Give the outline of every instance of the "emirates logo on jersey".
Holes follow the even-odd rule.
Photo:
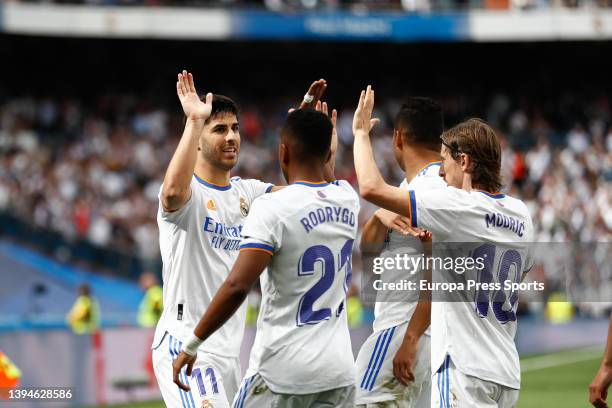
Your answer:
[[[207,209],[208,209],[212,211],[216,211],[217,209],[215,203],[211,198],[207,203],[206,205]]]
[[[249,211],[249,206],[246,200],[242,196],[240,199],[240,211],[243,217],[245,217],[248,215]]]

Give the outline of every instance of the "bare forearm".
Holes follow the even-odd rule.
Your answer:
[[[359,191],[361,196],[365,199],[383,208],[400,215],[409,216],[408,193],[404,190],[387,184],[383,178],[376,164],[369,136],[363,132],[355,132],[354,153],[354,162],[359,185]]]
[[[610,321],[607,338],[607,342],[605,350],[604,358],[601,364],[610,367],[612,367],[612,314],[610,317]]]
[[[362,236],[360,244],[360,249],[363,254],[379,254],[383,247],[386,234],[388,230],[386,226],[384,226],[375,213],[366,223],[363,228]]]
[[[431,321],[431,302],[423,300],[417,303],[417,306],[409,323],[404,337],[404,341],[418,342],[418,341],[429,326]]]
[[[244,285],[241,285],[228,279],[223,284],[218,290],[206,312],[197,325],[194,331],[195,335],[202,340],[205,340],[217,330],[236,312],[247,296],[250,289]]]
[[[204,127],[204,120],[192,120],[188,119],[182,136],[166,172],[163,183],[162,198],[162,202],[163,206],[166,211],[173,211],[178,209],[189,199],[190,193],[190,183],[194,171],[197,155],[198,140]]]
[[[369,135],[368,135],[363,132],[359,132],[355,134],[353,151],[356,173],[359,185],[360,194],[364,197],[369,196],[375,192],[377,187],[385,183],[385,182],[376,164]]]

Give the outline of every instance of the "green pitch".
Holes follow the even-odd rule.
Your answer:
[[[599,366],[603,351],[599,349],[581,349],[550,354],[521,358],[522,373],[522,388],[517,408],[571,408],[588,407],[588,387]],[[114,408],[164,408],[163,402],[149,402],[114,406]]]

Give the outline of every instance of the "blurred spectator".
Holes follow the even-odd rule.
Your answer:
[[[9,359],[9,357],[0,350],[0,399],[10,399],[9,391],[16,388],[19,384],[21,376],[21,372],[17,366]]]
[[[69,325],[73,332],[77,335],[94,333],[100,327],[100,314],[98,302],[92,295],[89,285],[85,284],[81,284],[78,289],[78,296],[74,304],[66,318]]]
[[[138,315],[138,322],[141,327],[155,327],[161,316],[163,309],[163,292],[162,288],[159,284],[155,275],[149,272],[146,272],[141,275],[139,283],[145,294],[139,306]]]

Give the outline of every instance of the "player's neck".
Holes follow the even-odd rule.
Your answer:
[[[194,172],[196,176],[205,181],[212,184],[220,186],[226,186],[230,184],[230,171],[218,168],[207,162],[203,160],[197,159],[195,167]]]
[[[440,154],[431,150],[420,148],[405,148],[403,155],[403,161],[406,179],[408,182],[414,178],[418,173],[430,164],[440,161]]]
[[[295,168],[288,172],[288,184],[292,184],[298,181],[303,181],[317,183],[321,182],[325,182],[325,169],[322,167],[318,168],[317,166],[300,166]]]

